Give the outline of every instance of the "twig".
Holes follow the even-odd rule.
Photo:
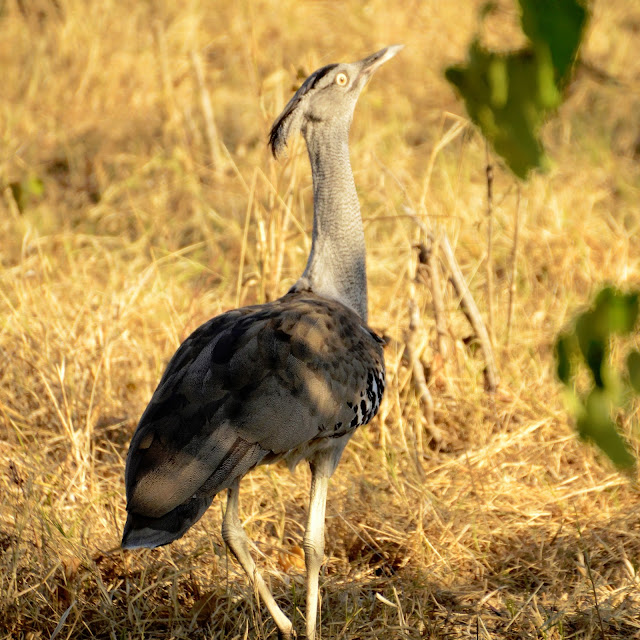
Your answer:
[[[416,391],[417,398],[421,406],[426,429],[430,432],[432,439],[439,444],[443,438],[442,432],[435,426],[434,417],[434,401],[427,384],[423,366],[420,356],[422,349],[419,345],[418,331],[422,324],[418,307],[415,301],[416,296],[415,287],[420,259],[417,263],[412,261],[410,287],[408,306],[409,310],[409,325],[404,334],[404,351],[403,356],[409,364],[411,375],[411,381]],[[422,439],[422,424],[415,424],[416,452],[422,454],[424,450]],[[416,454],[416,466],[420,473],[422,469],[419,458]]]
[[[583,551],[589,580],[591,585],[592,591],[594,598],[594,603],[596,610],[599,622],[601,632],[603,640],[607,640],[607,635],[605,631],[604,624],[602,617],[598,600],[597,592],[594,581],[588,552],[585,548]]]
[[[428,272],[431,289],[437,338],[437,347],[440,354],[445,361],[448,355],[448,349],[446,339],[448,334],[445,315],[442,290],[438,265],[438,238],[433,236],[427,238],[427,245],[419,243],[419,260],[421,264],[426,264]]]
[[[523,612],[526,609],[537,594],[544,585],[543,583],[540,583],[534,591],[530,594],[528,598],[525,602],[519,609],[506,626],[503,631],[506,635],[506,631],[513,625]]]
[[[513,246],[511,254],[511,271],[508,307],[506,335],[506,343],[507,349],[510,345],[510,337],[512,322],[512,315],[516,289],[517,262],[518,252],[519,229],[520,219],[520,196],[521,198],[520,184],[517,182],[516,202],[514,226],[514,231]]]
[[[449,278],[460,300],[461,307],[472,327],[480,344],[485,361],[485,389],[490,392],[496,391],[498,379],[492,345],[484,322],[457,262],[445,231],[440,231],[441,236],[439,244],[450,272]],[[408,210],[409,215],[415,223],[432,243],[434,238],[434,232],[417,216]]]
[[[429,158],[418,209],[422,212],[425,208],[426,199],[430,185],[431,178],[435,164],[436,159],[441,150],[443,149],[460,135],[466,131],[470,121],[454,114],[445,112],[442,117],[441,122],[441,128],[446,118],[454,118],[454,123],[446,132],[435,145],[432,150]]]
[[[488,142],[485,142],[486,166],[487,196],[487,247],[486,270],[486,287],[489,336],[492,345],[494,342],[493,330],[494,326],[493,301],[493,266],[492,259],[493,227],[493,167],[490,161]]]
[[[593,577],[589,555],[586,546],[579,520],[577,518],[577,509],[574,504],[574,511],[576,514],[576,526],[580,540],[581,551],[586,569],[588,578],[591,586],[594,599],[594,604],[597,614],[599,622],[602,640],[607,640],[607,635],[605,631],[604,623],[602,617],[598,600],[595,584]]]
[[[209,93],[206,86],[205,81],[201,57],[195,50],[191,50],[191,55],[192,63],[195,71],[200,93],[201,107],[205,124],[205,130],[209,146],[212,168],[217,171],[221,166],[221,161],[217,129],[215,124],[212,105]]]
[[[416,336],[418,327],[420,323],[420,318],[417,306],[413,299],[409,299],[409,316],[410,318],[409,329],[406,335],[405,344],[405,354],[410,364],[413,376],[413,381],[418,393],[418,397],[424,408],[424,415],[426,419],[428,428],[431,430],[434,425],[434,405],[433,398],[428,388],[423,367],[416,348]],[[439,441],[441,434],[434,432],[434,438]]]
[[[485,361],[485,390],[492,392],[497,388],[498,380],[492,346],[485,324],[458,265],[446,233],[443,232],[440,241],[440,246],[450,272],[450,280],[460,300],[461,307],[472,327],[480,344]]]

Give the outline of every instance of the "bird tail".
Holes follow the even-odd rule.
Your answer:
[[[199,520],[213,500],[213,496],[195,496],[187,502],[179,505],[165,515],[156,518],[143,516],[132,511],[128,512],[127,519],[124,528],[121,546],[125,549],[152,548],[168,544],[183,536],[189,528]]]

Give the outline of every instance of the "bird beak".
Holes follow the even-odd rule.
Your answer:
[[[381,50],[360,61],[361,68],[360,71],[360,75],[370,77],[380,66],[393,57],[402,49],[404,48],[404,45],[392,45]]]

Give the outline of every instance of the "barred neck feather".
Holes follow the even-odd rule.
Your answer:
[[[308,287],[317,294],[340,302],[353,309],[366,323],[367,319],[367,293],[365,243],[359,203],[349,158],[348,137],[350,122],[344,122],[342,126],[323,127],[321,123],[307,128],[305,134],[312,171],[314,202],[314,219],[311,251],[304,273],[295,288]]]

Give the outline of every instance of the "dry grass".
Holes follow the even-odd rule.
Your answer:
[[[509,347],[505,336],[516,192],[512,178],[499,169],[494,182],[493,313],[501,385],[494,398],[482,389],[482,361],[461,341],[469,331],[450,290],[444,299],[457,348],[446,369],[430,371],[436,423],[446,435],[437,447],[430,441],[402,352],[416,232],[406,207],[445,225],[481,310],[486,311],[484,145],[468,127],[432,155],[463,111],[441,76],[444,65],[465,55],[477,4],[355,2],[330,3],[259,0],[132,3],[7,0],[0,4],[0,136],[0,492],[0,636],[4,638],[275,638],[273,623],[254,602],[244,576],[227,556],[220,537],[220,500],[181,542],[155,552],[122,554],[117,547],[124,517],[123,474],[127,443],[168,357],[188,332],[209,317],[235,305],[272,298],[284,292],[304,267],[312,215],[308,163],[301,143],[283,165],[270,159],[265,142],[268,127],[285,102],[298,76],[335,59],[355,59],[389,43],[404,42],[408,47],[376,76],[359,103],[352,133],[352,153],[369,246],[370,324],[391,337],[386,357],[391,378],[379,419],[353,437],[329,491],[322,638],[604,638],[640,638],[640,509],[637,490],[573,437],[554,380],[551,352],[554,336],[603,281],[639,286],[640,116],[639,8],[635,0],[597,0],[584,52],[587,62],[617,79],[615,83],[582,71],[558,117],[544,132],[556,166],[523,186],[517,287]],[[306,468],[291,474],[280,468],[258,468],[245,483],[242,512],[278,598],[301,629],[304,597],[299,551],[309,478]],[[516,41],[512,4],[506,1],[486,26],[486,39],[505,47]],[[429,364],[435,339],[428,288],[418,283],[415,296],[424,318],[423,359]],[[17,193],[30,177],[43,181],[44,194]],[[207,95],[217,130],[205,119]],[[205,85],[198,84],[197,59],[201,59]]]

